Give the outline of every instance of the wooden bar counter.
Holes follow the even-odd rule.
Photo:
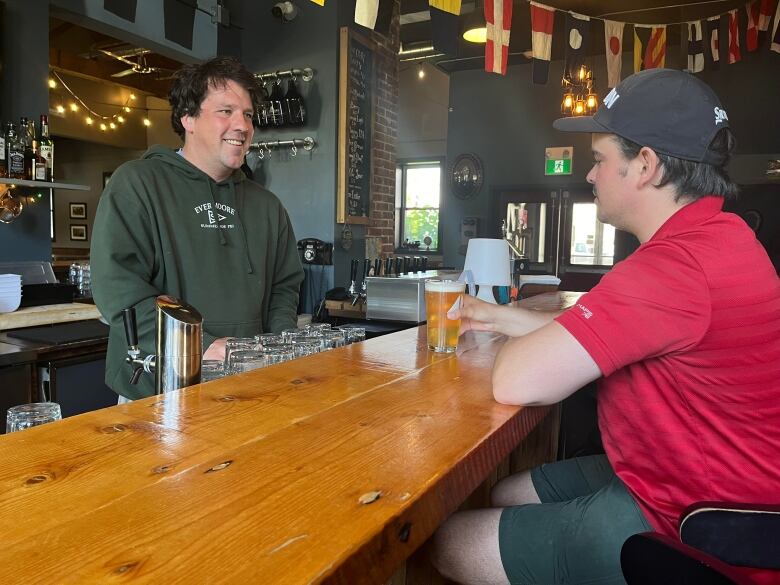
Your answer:
[[[457,354],[439,355],[427,351],[424,326],[290,362],[0,437],[0,543],[0,583],[318,583],[382,583],[412,554],[544,417],[549,408],[522,408],[498,404],[492,399],[490,377],[493,360],[504,339],[486,332],[465,334]],[[536,304],[553,306],[567,299],[556,295]]]

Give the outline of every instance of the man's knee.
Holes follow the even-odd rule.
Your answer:
[[[533,483],[530,471],[525,471],[505,478],[497,483],[491,490],[491,502],[494,507],[505,507],[528,504],[536,504],[541,502]]]

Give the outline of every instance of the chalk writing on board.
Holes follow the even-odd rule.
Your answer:
[[[370,174],[373,67],[373,54],[370,49],[352,37],[349,41],[347,90],[348,94],[347,127],[347,170],[346,193],[346,212],[348,216],[367,217],[369,213],[370,195]]]

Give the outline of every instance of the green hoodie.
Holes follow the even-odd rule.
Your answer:
[[[121,313],[123,308],[136,307],[140,349],[147,355],[155,352],[155,298],[163,293],[177,297],[194,306],[204,317],[203,351],[218,337],[251,336],[261,332],[276,332],[295,326],[299,289],[303,276],[292,226],[280,201],[271,193],[245,177],[239,169],[219,184],[172,149],[153,145],[140,160],[127,162],[116,170],[100,199],[94,225],[90,257],[93,297],[98,308],[111,326],[106,363],[106,384],[118,393],[132,399],[154,394],[154,376],[144,373],[136,386],[128,384],[132,371],[126,362],[127,348]]]

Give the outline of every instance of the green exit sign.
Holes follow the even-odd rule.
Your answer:
[[[545,176],[560,175],[572,175],[573,147],[558,147],[556,148],[545,148]]]

